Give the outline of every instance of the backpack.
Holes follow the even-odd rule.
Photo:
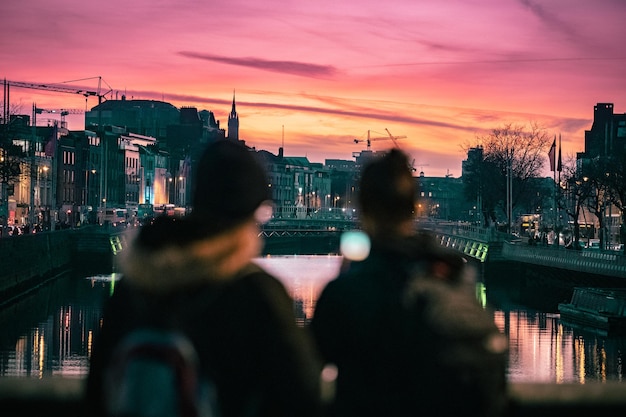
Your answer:
[[[478,302],[474,293],[468,290],[466,285],[453,283],[434,278],[423,272],[412,276],[405,291],[403,302],[407,318],[405,329],[412,350],[423,356],[418,359],[414,368],[415,374],[429,383],[421,389],[421,408],[425,415],[499,416],[506,407],[506,371],[508,344],[505,336],[500,333],[491,315]]]
[[[114,352],[110,366],[105,377],[105,404],[108,416],[121,417],[133,416],[142,417],[214,417],[219,415],[215,385],[212,381],[202,375],[198,368],[198,356],[193,345],[186,336],[178,332],[160,329],[137,329],[126,336]]]

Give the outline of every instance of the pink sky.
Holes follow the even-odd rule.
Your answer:
[[[626,2],[622,0],[401,0],[301,1],[257,0],[201,1],[157,0],[58,1],[24,0],[5,2],[0,13],[0,78],[37,84],[67,82],[96,89],[101,76],[101,94],[111,89],[108,98],[154,99],[213,111],[225,129],[234,89],[240,121],[240,136],[248,145],[276,153],[284,138],[285,155],[306,156],[314,163],[329,158],[352,159],[352,153],[364,149],[365,143],[354,144],[354,139],[386,135],[385,128],[396,136],[408,136],[398,142],[427,176],[460,175],[465,144],[476,145],[476,136],[505,123],[539,123],[552,135],[562,135],[564,159],[584,149],[584,129],[590,129],[596,102],[613,102],[617,113],[626,113]],[[10,102],[28,114],[34,104],[45,109],[94,107],[98,100],[78,95],[12,88]],[[393,145],[390,140],[372,142],[372,150],[382,150]],[[82,130],[81,117],[68,117],[71,129]]]

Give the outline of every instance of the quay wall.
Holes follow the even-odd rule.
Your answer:
[[[70,267],[72,256],[72,240],[70,231],[50,232],[12,237],[5,237],[0,240],[0,305],[4,304],[20,293],[30,290],[57,273]]]
[[[71,229],[9,237],[0,238],[0,306],[4,305],[36,288],[41,284],[54,277],[69,270],[92,272],[109,272],[113,269],[115,255],[125,246],[129,233],[98,227],[93,228]]]

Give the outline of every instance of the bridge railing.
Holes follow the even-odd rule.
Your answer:
[[[328,218],[321,218],[312,217],[303,219],[293,218],[275,218],[269,221],[267,224],[263,225],[262,230],[266,231],[277,230],[334,230],[351,230],[358,227],[358,223],[356,219]]]
[[[291,205],[289,206],[275,206],[273,212],[274,219],[313,219],[336,220],[351,220],[357,216],[357,210],[353,208],[320,207],[315,207],[295,206]]]
[[[453,236],[461,236],[486,243],[493,242],[498,242],[515,240],[515,237],[498,231],[494,228],[486,228],[467,223],[418,219],[416,222],[416,226],[423,230],[429,230],[441,234],[445,234]]]
[[[590,250],[571,250],[561,247],[539,246],[532,246],[520,243],[516,244],[505,243],[502,248],[502,258],[524,262],[581,272],[587,272],[591,274],[598,274],[616,277],[626,278],[626,257],[616,251],[612,253]]]
[[[542,245],[530,245],[525,241],[512,235],[498,232],[494,229],[477,227],[470,224],[451,222],[440,222],[431,221],[418,223],[418,227],[429,230],[441,237],[442,245],[458,250],[483,262],[487,259],[482,243],[487,245],[491,260],[505,260],[523,262],[579,272],[604,275],[614,277],[626,278],[626,257],[620,252],[615,251],[585,250],[572,250],[561,247]]]

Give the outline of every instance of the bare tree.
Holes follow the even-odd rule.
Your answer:
[[[15,115],[23,114],[23,107],[21,103],[11,103],[3,101],[0,101],[0,104],[3,110],[0,116],[0,125],[8,125],[11,121]],[[6,103],[6,108],[5,106]]]
[[[599,157],[601,156],[586,161],[585,168],[589,173],[596,188],[596,192],[589,201],[588,207],[597,217],[600,231],[599,235],[601,248],[606,248],[610,232],[606,233],[609,229],[605,227],[605,210],[611,205],[615,206],[621,213],[620,239],[623,243],[626,237],[624,227],[626,216],[625,210],[626,206],[626,153],[617,151],[614,155]]]
[[[466,195],[471,196],[480,193],[481,197],[486,224],[496,220],[498,209],[510,217],[513,211],[509,214],[506,206],[508,186],[507,181],[510,176],[511,198],[511,208],[515,208],[522,199],[528,199],[530,194],[534,191],[531,179],[540,177],[546,160],[546,155],[551,143],[551,139],[545,129],[532,121],[528,126],[507,124],[495,129],[483,136],[477,136],[476,140],[482,146],[484,153],[484,159],[475,165],[468,174],[471,178],[464,179],[466,186]],[[468,145],[465,150],[470,150]]]

